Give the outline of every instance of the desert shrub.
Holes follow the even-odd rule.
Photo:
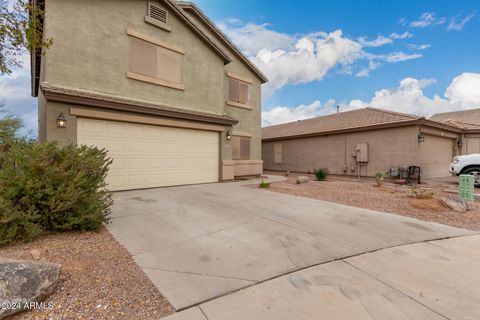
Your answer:
[[[384,180],[386,176],[386,174],[382,172],[377,172],[375,176],[376,181],[376,185],[379,187],[382,187],[384,184]]]
[[[106,190],[106,178],[111,160],[107,158],[106,151],[91,147],[71,145],[61,148],[55,143],[36,144],[35,142],[17,139],[3,146],[4,150],[0,155],[0,243],[4,244],[14,240],[29,240],[45,231],[94,230],[109,222],[112,202],[112,197],[110,192]]]
[[[261,183],[259,184],[259,188],[269,188],[271,184],[271,183],[266,182],[262,179]]]
[[[321,169],[314,169],[314,175],[315,175],[317,180],[320,181],[325,181],[328,175],[328,170],[323,168],[319,168]]]
[[[415,199],[432,199],[435,195],[435,193],[431,191],[427,191],[427,190],[414,187],[412,187],[411,190],[411,197]]]

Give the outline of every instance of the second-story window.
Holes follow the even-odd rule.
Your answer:
[[[245,105],[250,105],[250,95],[251,91],[250,84],[246,82],[233,78],[229,77],[229,94],[228,101]]]
[[[173,85],[182,83],[182,60],[183,54],[174,50],[134,37],[131,37],[131,49],[130,72],[136,75],[146,76],[145,81],[150,81],[155,83],[155,79],[159,79],[158,84],[163,85]]]

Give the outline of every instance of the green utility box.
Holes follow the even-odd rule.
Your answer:
[[[461,199],[467,201],[474,201],[474,176],[472,175],[468,175],[464,174],[459,176],[459,192],[458,194]]]

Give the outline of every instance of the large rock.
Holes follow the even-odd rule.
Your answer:
[[[310,179],[306,176],[298,176],[297,179],[296,184],[300,184],[309,182]]]
[[[441,198],[443,205],[452,210],[456,212],[464,212],[469,211],[473,208],[472,207],[470,203],[461,199],[457,196],[452,196],[454,197],[445,198]]]
[[[60,272],[61,266],[56,264],[37,261],[23,261],[6,259],[0,258],[0,303],[3,305],[0,309],[0,319],[21,311],[32,308],[31,302],[38,302],[43,300],[54,291]]]

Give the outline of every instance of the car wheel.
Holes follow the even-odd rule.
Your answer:
[[[462,174],[466,174],[473,175],[474,177],[474,183],[475,187],[480,187],[480,167],[473,167],[465,170]]]

